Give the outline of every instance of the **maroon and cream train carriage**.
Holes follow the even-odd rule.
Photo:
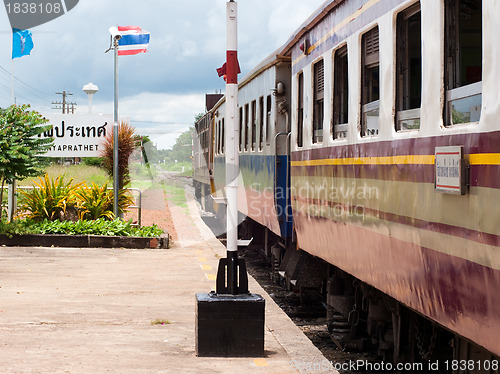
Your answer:
[[[361,309],[365,312],[367,330],[380,347],[402,359],[410,359],[413,351],[418,351],[423,359],[430,359],[432,351],[445,350],[435,342],[452,342],[447,348],[456,358],[489,360],[500,353],[500,65],[500,2],[496,0],[337,0],[326,2],[289,40],[283,52],[292,58],[292,119],[291,190],[294,225],[299,248],[334,265],[329,275],[328,302],[333,317],[350,322]],[[427,324],[432,336],[423,337],[420,330]],[[440,338],[435,338],[438,327],[444,327]]]

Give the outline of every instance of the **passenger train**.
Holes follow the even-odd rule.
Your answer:
[[[443,358],[440,371],[458,373],[498,373],[500,350],[500,89],[500,1],[492,0],[328,0],[303,23],[287,42],[239,81],[240,197],[239,211],[249,218],[242,224],[260,233],[277,273],[288,287],[303,290],[314,286],[324,294],[327,306],[327,324],[332,337],[341,348],[375,348],[383,359],[395,362],[424,362]],[[224,216],[224,208],[211,200],[224,195],[225,101],[223,96],[196,125],[195,134],[200,143],[193,148],[195,189],[205,208]]]

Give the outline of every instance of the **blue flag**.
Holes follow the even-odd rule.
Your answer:
[[[12,55],[12,59],[24,56],[25,55],[29,55],[34,46],[31,32],[28,30],[22,30],[13,28],[13,40]]]

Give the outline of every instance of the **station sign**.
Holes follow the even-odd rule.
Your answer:
[[[38,136],[48,138],[54,138],[54,143],[48,152],[42,155],[46,157],[100,157],[103,149],[103,143],[106,136],[112,134],[113,128],[113,115],[87,114],[83,115],[75,114],[52,114],[44,116],[50,121],[47,124],[51,125],[51,128]]]

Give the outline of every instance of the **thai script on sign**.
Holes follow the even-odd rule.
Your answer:
[[[52,126],[51,129],[44,132],[43,137],[47,137],[64,138],[65,136],[74,137],[95,137],[106,137],[106,127],[108,123],[106,122],[102,125],[96,128],[95,126],[86,126],[76,127],[72,125],[66,127],[65,121],[62,121],[60,126]],[[40,138],[43,134],[39,134]]]
[[[49,120],[50,128],[38,136],[54,139],[54,146],[44,155],[48,157],[99,157],[102,149],[105,138],[112,133],[113,115],[102,115],[88,114],[84,115],[72,114],[52,114],[45,117]]]
[[[443,147],[435,147],[435,190],[446,193],[452,193],[465,194],[465,173],[463,176],[462,169],[464,164],[463,151],[463,146],[447,146]]]

